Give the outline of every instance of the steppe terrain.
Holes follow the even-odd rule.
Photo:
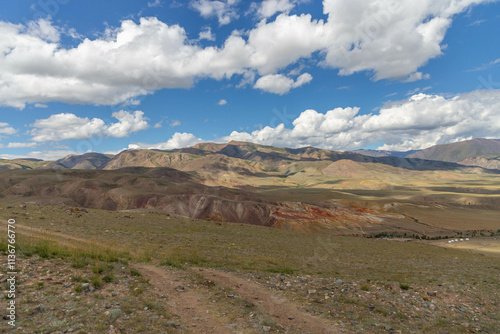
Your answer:
[[[206,333],[355,333],[418,333],[497,332],[500,319],[498,313],[499,293],[498,289],[500,268],[498,258],[416,242],[395,242],[387,239],[334,236],[316,233],[301,233],[252,225],[196,220],[159,213],[119,212],[90,209],[78,210],[61,206],[29,204],[25,206],[1,207],[1,220],[17,219],[19,258],[19,333],[71,332],[82,333],[175,333],[179,332]],[[7,233],[2,223],[2,233]]]
[[[174,151],[132,150],[113,156],[94,154],[70,157],[55,162],[15,161],[0,173],[0,233],[6,234],[7,219],[16,219],[18,286],[18,329],[20,333],[296,333],[496,333],[500,329],[498,240],[500,236],[500,171],[448,162],[392,157],[373,157],[308,148],[293,150],[233,142],[225,145],[209,144]],[[2,264],[7,264],[7,243],[3,237],[0,243]],[[468,242],[447,243],[452,238],[469,238]],[[5,265],[0,278],[7,289]],[[1,331],[9,329],[6,322],[1,322]],[[7,313],[2,303],[0,313]]]

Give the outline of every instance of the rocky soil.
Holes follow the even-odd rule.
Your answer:
[[[259,273],[250,273],[245,276],[261,284],[291,300],[301,304],[302,309],[314,315],[327,318],[351,332],[364,333],[372,332],[389,333],[496,333],[500,328],[500,318],[498,311],[500,304],[500,294],[498,290],[486,296],[472,286],[454,286],[444,283],[425,286],[413,286],[366,280],[344,280],[340,277],[322,278],[309,275],[291,275],[283,274],[263,275]]]
[[[7,324],[6,309],[8,299],[3,298],[0,304],[0,332],[31,333],[107,333],[111,334],[124,333],[169,333],[178,325],[170,319],[171,315],[165,312],[162,300],[152,293],[149,285],[142,275],[130,268],[129,264],[117,263],[88,264],[83,268],[74,268],[75,264],[71,264],[59,259],[44,259],[34,255],[30,257],[18,256],[16,266],[19,271],[17,276],[16,315],[16,326],[14,330]],[[0,279],[4,297],[6,296],[7,276],[4,271],[7,265],[6,256],[2,255],[0,259],[2,267]]]

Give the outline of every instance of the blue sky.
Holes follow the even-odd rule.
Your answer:
[[[369,148],[409,150],[478,137],[497,138],[500,131],[500,2],[475,0],[397,1],[373,0],[341,1],[269,0],[252,2],[235,0],[141,1],[14,0],[0,3],[0,74],[0,156],[5,158],[28,157],[51,159],[85,151],[114,152],[129,148],[171,149],[208,141],[224,142],[238,140],[287,147],[314,146],[337,150]]]

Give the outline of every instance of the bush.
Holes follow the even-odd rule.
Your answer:
[[[409,290],[410,286],[408,284],[400,283],[400,285],[399,285],[402,290]]]
[[[102,286],[102,282],[99,276],[97,275],[96,275],[92,278],[91,282],[96,289],[101,287]]]
[[[71,281],[75,282],[86,283],[89,281],[87,279],[82,277],[83,276],[73,276],[72,278],[71,276]]]
[[[102,273],[104,270],[104,269],[101,265],[97,265],[93,267],[93,273],[98,274]]]
[[[113,281],[115,279],[113,274],[111,273],[109,273],[105,275],[102,279],[104,282],[109,283]]]
[[[142,274],[138,271],[134,269],[131,269],[131,275],[134,276],[142,276]]]

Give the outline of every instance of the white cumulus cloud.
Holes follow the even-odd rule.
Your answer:
[[[239,74],[242,78],[242,86],[249,83],[253,76],[284,75],[279,72],[305,58],[311,58],[322,66],[338,69],[341,76],[364,71],[371,73],[374,80],[389,79],[412,81],[429,78],[418,69],[443,53],[443,39],[455,15],[487,0],[394,1],[390,0],[323,0],[323,10],[327,20],[314,20],[310,14],[290,15],[287,8],[297,1],[265,1],[271,8],[282,11],[272,22],[264,18],[253,28],[243,33],[235,31],[219,46],[202,47],[194,40],[188,39],[185,29],[178,25],[169,25],[153,17],[141,18],[138,23],[125,19],[118,28],[109,28],[95,39],[85,38],[76,46],[70,47],[61,43],[59,34],[67,29],[58,28],[49,20],[40,19],[23,25],[0,21],[0,105],[24,108],[27,103],[47,103],[53,101],[68,103],[107,105],[131,102],[137,97],[165,88],[190,88],[199,78],[227,79]],[[216,16],[223,25],[237,17],[235,0],[216,1],[198,0],[190,3],[204,17]],[[204,28],[199,38],[213,39],[211,32]]]
[[[0,154],[0,158],[7,159],[30,158],[40,159],[46,161],[54,161],[62,158],[69,155],[78,155],[84,153],[82,152],[71,151],[65,150],[43,150],[41,151],[34,151],[23,154]]]
[[[205,27],[199,34],[199,40],[202,40],[215,41],[215,36],[212,32],[211,28],[209,27]]]
[[[11,142],[6,145],[0,145],[0,147],[5,148],[34,148],[38,146],[38,143],[32,142]]]
[[[275,127],[268,126],[250,133],[233,131],[229,136],[221,138],[222,141],[238,140],[270,145],[294,147],[312,146],[335,150],[345,150],[361,148],[370,143],[385,142],[379,149],[390,150],[406,150],[426,148],[435,145],[476,138],[497,138],[500,131],[500,90],[483,90],[458,95],[448,98],[438,95],[429,95],[422,93],[412,96],[407,99],[382,107],[378,114],[358,115],[359,108],[336,108],[323,114],[313,110],[306,110],[293,121],[293,128],[287,128],[282,124]]]
[[[112,124],[105,129],[105,134],[110,136],[119,138],[124,137],[132,133],[148,129],[149,125],[147,121],[144,117],[144,113],[141,111],[132,112],[122,111],[115,112],[111,115],[119,121]]]
[[[154,144],[138,143],[130,144],[127,149],[152,149],[167,150],[181,148],[195,145],[195,144],[203,142],[203,140],[190,133],[182,133],[176,132],[170,139],[165,142]]]
[[[121,111],[111,114],[115,118],[119,121],[108,125],[101,119],[97,118],[90,119],[86,117],[82,118],[70,113],[64,113],[52,115],[49,118],[36,120],[32,125],[33,129],[30,132],[33,142],[56,141],[71,139],[87,139],[100,136],[124,137],[132,133],[147,129],[149,126],[142,111],[129,112],[125,111]]]
[[[235,6],[238,0],[222,0],[220,1],[202,0],[191,1],[191,7],[200,13],[203,18],[217,17],[220,25],[225,25],[230,23],[233,19],[237,19],[239,16],[236,11]]]
[[[297,3],[302,2],[295,0],[264,0],[258,7],[257,11],[257,15],[262,18],[267,18],[272,17],[275,13],[287,12],[291,11]]]
[[[15,129],[7,123],[3,122],[0,122],[0,137],[3,135],[13,135],[17,133],[17,130]]]
[[[310,82],[312,80],[312,76],[308,73],[304,73],[298,77],[295,81],[287,76],[281,74],[267,75],[262,77],[258,79],[254,86],[254,88],[260,89],[264,91],[281,95],[287,93],[291,90],[299,87]]]

